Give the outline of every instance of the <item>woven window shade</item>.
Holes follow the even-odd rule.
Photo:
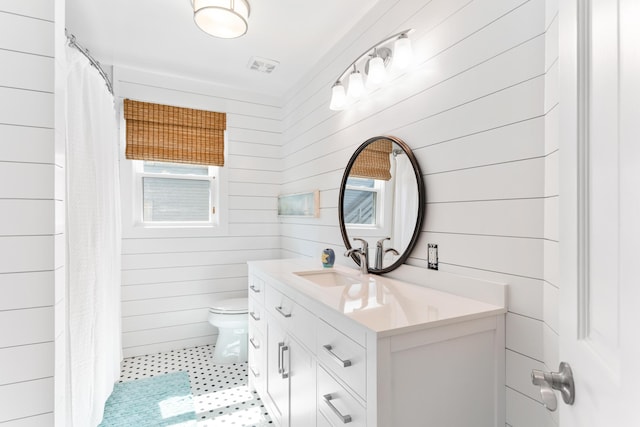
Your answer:
[[[124,114],[126,121],[126,159],[183,163],[214,166],[224,166],[224,134],[226,127],[226,113],[213,112],[142,102],[125,99],[124,104]]]
[[[390,155],[392,151],[392,141],[382,139],[373,142],[366,147],[358,156],[353,164],[349,174],[351,177],[355,177],[388,181],[391,177],[390,168]]]

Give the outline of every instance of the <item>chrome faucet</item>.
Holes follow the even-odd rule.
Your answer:
[[[359,238],[354,238],[353,241],[360,241],[362,244],[361,248],[352,248],[348,250],[343,255],[349,257],[354,253],[359,256],[360,264],[360,272],[363,274],[368,274],[368,243],[366,240]]]
[[[386,240],[390,240],[390,236],[377,241],[376,246],[375,269],[383,269],[383,261],[385,253],[392,252],[395,256],[399,255],[398,251],[392,248],[389,248],[385,250],[383,249],[384,241]]]

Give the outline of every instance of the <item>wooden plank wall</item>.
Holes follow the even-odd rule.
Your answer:
[[[553,424],[529,379],[531,368],[544,368],[543,344],[553,327],[553,280],[545,277],[545,254],[553,259],[553,224],[546,220],[557,200],[552,169],[558,149],[545,146],[545,132],[556,118],[552,93],[556,69],[550,40],[557,31],[552,1],[536,0],[436,0],[418,2],[383,0],[350,31],[287,96],[284,112],[282,193],[321,190],[321,218],[281,220],[283,256],[318,257],[323,247],[332,247],[341,255],[344,247],[338,226],[337,199],[342,171],[355,147],[373,135],[388,134],[403,138],[414,152],[422,168],[427,192],[426,219],[417,246],[407,263],[426,269],[427,243],[438,243],[441,270],[509,284],[509,312],[507,316],[507,423],[513,427]],[[329,111],[330,87],[340,72],[363,51],[388,35],[410,27],[417,30],[411,35],[417,66],[343,112]],[[338,262],[349,263],[339,254]]]
[[[36,426],[53,425],[54,395],[54,340],[60,331],[54,330],[55,282],[64,283],[64,221],[63,217],[64,177],[64,155],[56,156],[54,122],[54,31],[55,21],[54,2],[45,0],[30,1],[8,0],[0,4],[0,138],[0,254],[0,374],[0,426]]]
[[[117,99],[127,98],[227,113],[228,156],[225,166],[228,190],[228,231],[219,236],[176,230],[164,234],[124,228],[122,267],[122,313],[123,345],[125,357],[199,345],[215,342],[217,331],[207,322],[208,308],[213,301],[222,297],[247,294],[247,261],[280,257],[280,243],[277,218],[277,199],[279,179],[281,109],[273,98],[248,94],[201,82],[117,67],[114,71]],[[123,202],[123,222],[132,216]],[[122,169],[128,168],[128,160],[121,159]],[[123,197],[127,197],[129,190],[123,187]]]

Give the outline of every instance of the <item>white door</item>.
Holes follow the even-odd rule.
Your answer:
[[[640,426],[640,0],[560,0],[560,270],[560,358],[571,365],[576,387],[575,405],[570,406],[559,403],[561,427]]]

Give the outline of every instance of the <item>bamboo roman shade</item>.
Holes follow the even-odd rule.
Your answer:
[[[160,161],[215,166],[224,166],[224,134],[226,127],[226,113],[221,113],[142,102],[125,99],[124,104],[124,116],[126,120],[126,158],[134,160]]]
[[[392,151],[392,141],[380,139],[369,144],[358,156],[352,166],[349,175],[352,177],[383,180],[387,181],[391,178],[390,167],[390,155]]]

